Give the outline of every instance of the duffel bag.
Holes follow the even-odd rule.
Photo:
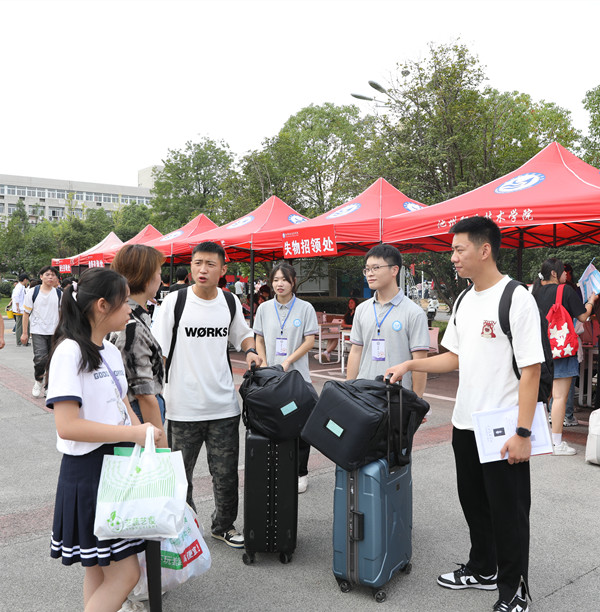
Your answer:
[[[380,375],[376,380],[359,379],[345,382],[329,381],[325,383],[319,399],[301,434],[303,439],[345,470],[351,471],[386,456],[388,448],[388,433],[390,425],[388,413],[392,415],[391,423],[394,448],[401,448],[392,459],[395,465],[405,465],[410,462],[413,436],[429,409],[429,404],[411,391],[396,385],[388,386]],[[400,438],[400,395],[402,399],[402,435]]]
[[[298,437],[316,403],[316,396],[313,390],[306,382],[299,371],[295,370],[284,372],[281,365],[253,368],[245,373],[239,391],[243,401],[242,418],[246,426],[276,442],[287,441]]]

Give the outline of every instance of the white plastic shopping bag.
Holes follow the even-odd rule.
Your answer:
[[[586,453],[585,458],[588,463],[600,464],[600,409],[591,412],[589,418],[588,436],[586,446]]]
[[[146,433],[145,450],[142,454],[142,447],[136,444],[130,457],[105,455],[104,457],[97,498],[94,533],[100,540],[122,538],[141,538],[153,540],[176,537],[183,528],[187,489],[187,481],[181,452],[156,452],[154,441],[154,427],[149,427]]]
[[[192,578],[200,576],[211,567],[211,556],[203,537],[195,514],[190,506],[186,504],[184,526],[177,538],[162,540],[161,545],[161,581],[162,593],[172,590]],[[135,601],[148,600],[148,590],[145,552],[138,555],[141,573],[139,581],[128,598]]]

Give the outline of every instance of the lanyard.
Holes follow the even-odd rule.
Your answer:
[[[119,397],[122,397],[122,389],[120,384],[115,374],[106,361],[102,355],[101,356],[102,362],[103,362],[107,369],[119,393]]]
[[[281,330],[281,334],[283,334],[283,330],[289,316],[296,300],[296,296],[294,296],[294,298],[289,309],[285,319],[282,325],[279,315],[278,310],[278,308],[277,304],[278,304],[276,297],[274,300],[274,305],[276,313]]]
[[[394,307],[394,304],[392,304],[384,316],[381,322],[382,323],[379,323],[376,310],[376,305],[374,300],[373,302],[373,306],[375,317],[377,328],[377,334],[379,337],[381,327],[389,314]]]

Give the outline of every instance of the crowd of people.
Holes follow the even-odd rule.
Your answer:
[[[230,345],[244,354],[247,367],[280,364],[284,371],[298,370],[313,393],[308,357],[319,328],[314,306],[297,296],[296,270],[288,262],[275,265],[267,281],[256,286],[254,326],[250,328],[244,315],[245,287],[238,277],[232,292],[222,285],[228,268],[222,246],[207,241],[193,248],[190,270],[178,267],[174,285],[160,275],[164,258],[155,248],[127,244],[117,254],[111,268],[91,268],[61,290],[57,271],[49,265],[41,269],[39,286],[27,289],[30,277],[21,274],[12,296],[18,345],[27,345],[31,335],[34,357],[34,397],[46,394],[46,405],[54,411],[58,449],[63,455],[57,490],[50,554],[67,565],[80,562],[86,569],[83,588],[85,610],[119,610],[139,577],[136,554],[145,548],[144,540],[97,540],[93,533],[94,509],[103,456],[113,452],[115,444],[144,443],[147,426],[154,426],[156,445],[182,451],[188,483],[187,501],[195,510],[193,474],[201,448],[205,445],[215,504],[211,519],[210,536],[234,548],[244,547],[244,537],[236,525],[238,509],[239,409],[228,350]],[[455,457],[459,500],[470,531],[469,560],[455,571],[439,575],[438,585],[451,589],[500,590],[494,611],[528,610],[528,585],[531,429],[545,356],[540,328],[542,320],[559,301],[573,318],[583,322],[591,315],[598,296],[591,296],[585,305],[576,287],[566,284],[568,268],[556,258],[544,261],[532,292],[521,286],[515,288],[510,307],[510,339],[499,325],[499,302],[510,280],[496,266],[501,240],[500,229],[490,220],[476,216],[454,224],[451,260],[459,277],[472,281],[450,318],[442,343],[447,351],[428,358],[430,316],[399,289],[396,280],[403,261],[397,248],[382,243],[366,254],[363,273],[374,296],[362,302],[350,298],[341,326],[351,329],[347,379],[373,378],[385,374],[422,397],[429,373],[459,371],[459,384],[452,419],[452,445]],[[503,461],[480,463],[472,423],[474,411],[518,405],[518,428],[502,449]],[[576,452],[562,438],[565,411],[578,363],[576,354],[554,359],[551,416],[554,455],[571,455]],[[300,439],[298,493],[307,491],[310,447]],[[329,342],[321,358],[327,362],[337,344]]]

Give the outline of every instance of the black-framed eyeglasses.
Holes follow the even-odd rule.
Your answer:
[[[388,267],[393,267],[396,265],[394,264],[388,264],[384,265],[375,265],[370,267],[366,267],[362,270],[363,274],[366,277],[370,271],[376,274],[381,268]]]

